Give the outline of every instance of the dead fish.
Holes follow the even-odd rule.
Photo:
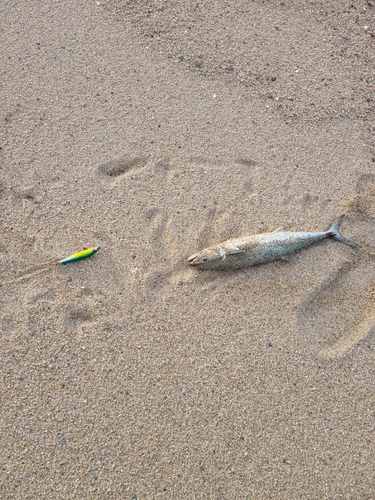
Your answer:
[[[360,246],[341,235],[338,230],[344,216],[342,215],[337,219],[327,231],[319,232],[285,232],[277,229],[273,232],[259,234],[241,238],[231,239],[216,245],[211,246],[191,256],[188,260],[189,264],[200,269],[237,269],[266,263],[281,259],[287,261],[289,255],[302,249],[310,246],[317,242],[327,239],[333,239],[340,242],[355,248]]]

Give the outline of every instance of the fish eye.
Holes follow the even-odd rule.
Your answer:
[[[203,258],[202,261],[205,262],[209,259],[206,258]]]

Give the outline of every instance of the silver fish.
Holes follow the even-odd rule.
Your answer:
[[[191,256],[188,260],[189,264],[200,269],[237,269],[262,264],[281,259],[288,260],[288,256],[293,253],[325,239],[333,239],[355,248],[360,246],[341,235],[338,230],[344,216],[342,215],[337,219],[327,231],[317,232],[285,232],[277,229],[273,232],[254,235],[246,237],[228,240],[217,245],[211,246]]]

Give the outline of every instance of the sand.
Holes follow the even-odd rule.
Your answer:
[[[13,499],[371,499],[375,497],[374,429],[375,269],[375,197],[374,90],[375,2],[325,1],[148,2],[55,0],[47,2],[5,1],[0,7],[1,30],[0,241],[1,499]],[[342,213],[346,214],[341,233],[363,245],[359,251],[330,240],[298,253],[289,263],[280,262],[235,272],[199,271],[188,267],[185,259],[205,246],[230,238],[279,228],[291,230],[325,230]],[[45,266],[86,247],[97,245],[102,249],[89,259],[65,266]]]

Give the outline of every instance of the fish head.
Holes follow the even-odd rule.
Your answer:
[[[195,267],[202,269],[209,269],[216,268],[218,261],[222,260],[222,256],[218,250],[217,252],[212,249],[205,249],[199,253],[192,255],[187,261],[190,266]]]

